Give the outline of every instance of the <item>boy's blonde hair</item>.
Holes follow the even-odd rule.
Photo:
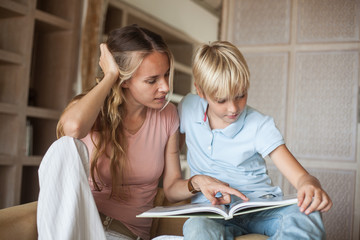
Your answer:
[[[196,86],[200,91],[208,97],[215,99],[232,99],[239,95],[246,93],[249,87],[249,81],[250,73],[245,59],[237,47],[226,41],[217,41],[200,46],[195,53],[193,61],[193,72]]]

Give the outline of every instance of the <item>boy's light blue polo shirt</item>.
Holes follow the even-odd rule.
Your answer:
[[[187,160],[191,170],[191,175],[202,174],[211,176],[227,183],[232,187],[237,189],[249,197],[255,197],[270,193],[277,195],[282,195],[281,189],[277,186],[272,186],[271,180],[267,174],[266,164],[263,158],[284,143],[283,137],[275,125],[272,117],[265,116],[248,106],[244,110],[239,117],[239,119],[224,129],[215,129],[211,130],[208,118],[204,118],[208,103],[197,95],[189,94],[182,99],[178,107],[180,119],[180,132],[186,134],[186,142],[188,150],[187,155]],[[203,194],[200,193],[193,197],[192,202],[206,202],[207,200]]]

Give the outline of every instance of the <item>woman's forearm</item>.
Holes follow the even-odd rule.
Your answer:
[[[76,138],[82,138],[86,136],[89,132],[94,124],[97,117],[107,95],[116,79],[113,75],[107,74],[100,83],[96,86],[88,93],[79,100],[71,104],[64,112],[60,118],[60,124],[61,124],[63,133],[67,136],[70,136]]]

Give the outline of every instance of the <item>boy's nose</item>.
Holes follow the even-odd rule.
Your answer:
[[[235,101],[228,101],[228,106],[227,104],[228,110],[228,111],[232,113],[236,113],[238,108],[238,107]]]

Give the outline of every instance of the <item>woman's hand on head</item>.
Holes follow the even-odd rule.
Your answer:
[[[248,199],[244,194],[239,191],[235,189],[230,187],[228,183],[223,182],[215,178],[209,176],[203,175],[197,175],[192,179],[192,183],[195,188],[196,189],[200,189],[200,190],[204,195],[213,205],[220,204],[229,204],[231,201],[231,195],[234,195],[244,200],[245,201],[249,200]],[[220,197],[216,197],[217,192],[218,193],[222,193]]]
[[[100,46],[100,50],[101,54],[100,57],[99,64],[105,76],[112,76],[112,78],[117,79],[119,76],[119,68],[113,56],[105,43],[101,43]]]

